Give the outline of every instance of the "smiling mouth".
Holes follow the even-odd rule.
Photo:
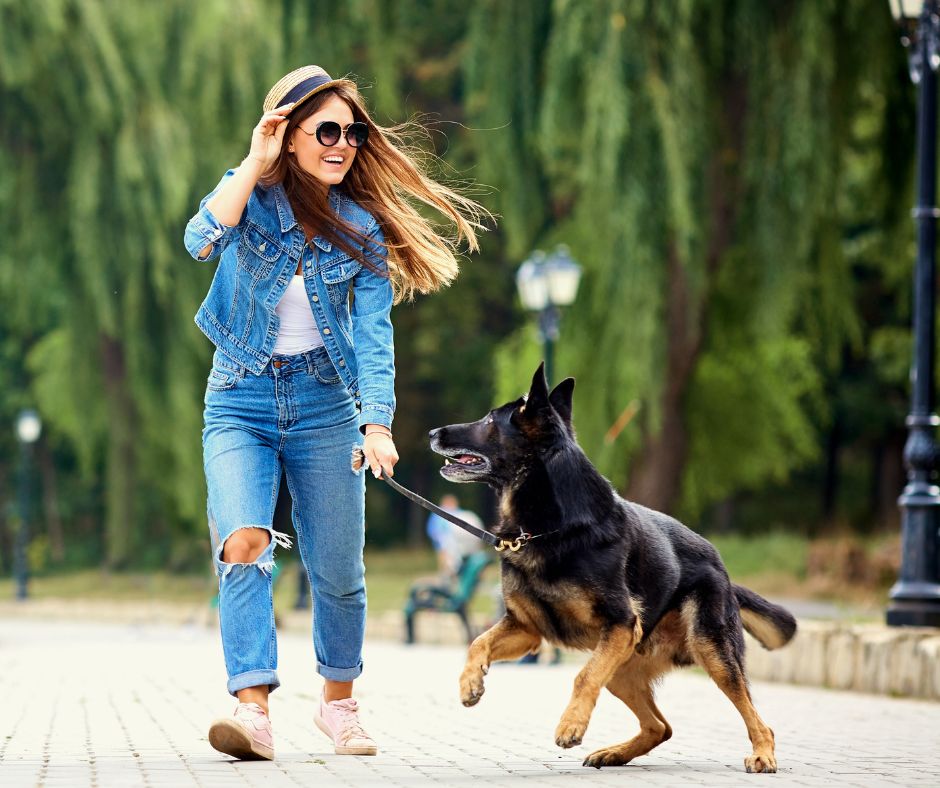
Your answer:
[[[327,164],[335,166],[342,166],[344,163],[344,159],[337,157],[327,157],[322,160]]]

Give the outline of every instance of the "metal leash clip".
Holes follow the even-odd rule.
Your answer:
[[[507,540],[500,540],[499,544],[494,547],[495,551],[502,552],[508,548],[511,552],[517,552],[528,543],[532,537],[531,534],[524,532],[520,532],[520,535],[511,541]]]

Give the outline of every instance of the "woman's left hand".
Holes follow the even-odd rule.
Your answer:
[[[390,433],[375,431],[367,434],[364,440],[363,449],[367,464],[377,479],[380,475],[379,471],[390,477],[394,475],[393,469],[399,458],[393,439]]]

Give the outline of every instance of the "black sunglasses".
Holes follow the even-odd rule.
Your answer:
[[[344,129],[336,121],[324,121],[317,124],[315,132],[311,133],[299,126],[297,128],[309,136],[315,136],[319,143],[327,147],[335,146],[343,135],[350,146],[356,148],[364,146],[368,138],[368,125],[364,122],[353,122]]]

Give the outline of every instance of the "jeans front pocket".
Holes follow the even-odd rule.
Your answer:
[[[217,369],[213,368],[210,373],[207,383],[207,388],[214,391],[222,391],[234,388],[237,382],[237,374],[228,370]]]
[[[234,363],[229,361],[222,355],[220,351],[216,350],[213,359],[213,364],[207,382],[207,389],[214,391],[224,391],[229,390],[235,387],[241,375],[240,369],[235,368]]]
[[[328,385],[335,385],[341,382],[339,374],[335,368],[328,355],[324,352],[316,357],[313,369],[315,378],[321,383]]]

